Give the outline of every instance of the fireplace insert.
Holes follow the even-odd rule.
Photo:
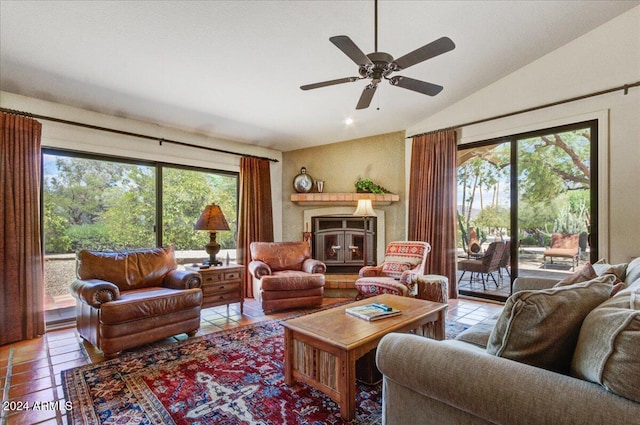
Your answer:
[[[367,227],[365,232],[365,218],[351,215],[330,215],[312,217],[313,247],[313,254],[314,258],[324,262],[329,273],[349,273],[356,272],[365,265],[365,259],[367,265],[376,265],[376,217],[367,217]],[[366,255],[363,254],[366,245]]]

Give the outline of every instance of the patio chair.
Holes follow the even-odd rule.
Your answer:
[[[568,258],[572,260],[572,270],[575,270],[579,263],[580,250],[579,241],[579,234],[553,233],[551,236],[551,240],[550,247],[543,252],[543,268],[546,268],[548,256],[550,259],[550,263],[553,264],[553,257]]]
[[[470,285],[472,285],[475,275],[480,274],[483,287],[486,291],[486,281],[490,277],[494,282],[497,289],[499,286],[498,282],[493,275],[493,273],[499,271],[499,267],[505,247],[505,242],[492,242],[488,247],[485,255],[477,259],[463,259],[458,262],[458,269],[463,272],[458,281],[459,284],[467,271],[471,272],[470,281]],[[487,279],[485,279],[485,275],[487,275]]]
[[[510,249],[511,241],[505,241],[505,246],[500,261],[498,268],[498,272],[501,280],[502,278],[502,269],[504,269],[509,277],[511,277],[509,268],[510,266],[510,260],[511,258],[510,253]]]

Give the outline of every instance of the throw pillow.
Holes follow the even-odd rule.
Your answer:
[[[403,272],[412,269],[412,265],[410,263],[402,262],[386,261],[388,262],[383,263],[382,268],[383,273],[384,273],[390,277],[399,278],[401,277]]]
[[[568,373],[582,322],[589,312],[608,298],[612,288],[613,276],[605,275],[589,281],[561,287],[534,291],[520,291],[509,297],[495,327],[491,333],[487,347],[487,353],[538,367],[563,373]]]
[[[586,263],[585,265],[570,275],[566,277],[557,283],[554,287],[558,287],[570,285],[577,283],[588,281],[598,277],[593,267],[590,263]]]
[[[595,272],[598,276],[605,274],[614,274],[618,277],[619,281],[624,281],[626,276],[626,271],[629,263],[622,263],[613,265],[608,263],[603,259],[601,259],[592,265]]]
[[[597,383],[614,393],[640,403],[640,357],[637,352],[640,345],[640,287],[632,291],[628,291],[606,301],[590,313],[585,319],[580,332],[571,368],[572,375],[582,379]]]

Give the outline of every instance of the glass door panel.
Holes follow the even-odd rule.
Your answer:
[[[518,238],[519,242],[518,276],[534,276],[561,279],[571,272],[588,258],[590,250],[588,240],[591,205],[591,162],[590,158],[591,142],[591,129],[587,127],[574,130],[551,132],[517,140],[518,146]],[[570,247],[572,253],[557,252],[552,248]]]
[[[508,242],[511,238],[511,227],[510,223],[511,205],[510,174],[511,142],[487,144],[458,151],[458,257],[460,261],[458,267],[459,293],[468,295],[502,299],[510,293],[508,258],[503,261],[504,267],[484,267],[483,263],[489,263],[487,256],[490,244],[494,242]],[[482,271],[476,271],[475,264],[482,265]]]

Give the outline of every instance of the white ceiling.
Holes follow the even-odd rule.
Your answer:
[[[445,86],[438,96],[429,97],[382,82],[369,109],[355,111],[365,80],[308,91],[299,90],[299,85],[357,75],[357,66],[328,40],[333,35],[347,35],[367,54],[374,50],[374,1],[85,1],[0,1],[0,90],[27,96],[284,151],[403,130],[591,30],[640,3],[636,1],[404,1],[380,0],[378,12],[378,48],[397,58],[444,35],[454,40],[457,49],[397,73]],[[343,124],[346,117],[353,117],[353,126]]]

